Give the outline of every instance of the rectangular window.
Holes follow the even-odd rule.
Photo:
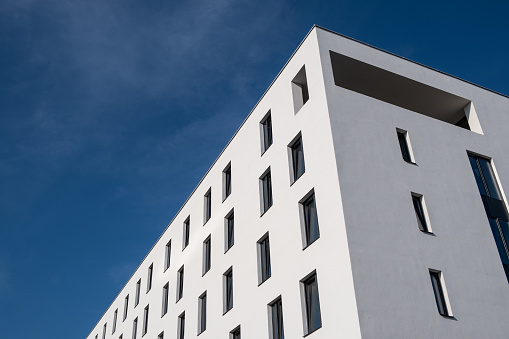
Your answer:
[[[224,274],[223,277],[223,293],[224,297],[223,306],[223,313],[225,313],[229,311],[229,310],[233,308],[233,271],[231,266]]]
[[[234,244],[234,214],[233,209],[225,218],[225,252],[229,250]]]
[[[303,66],[292,81],[291,86],[292,84],[292,88],[294,107],[294,112],[297,113],[309,99],[309,95],[308,88],[305,66]]]
[[[188,216],[188,218],[184,221],[183,226],[183,245],[182,249],[184,250],[189,244],[190,232],[190,216]]]
[[[452,317],[452,313],[448,299],[446,290],[442,274],[442,272],[430,269],[429,272],[433,289],[438,310],[441,315],[449,317]]]
[[[211,236],[209,235],[205,241],[203,243],[203,258],[202,271],[202,275],[203,275],[209,271],[211,267]]]
[[[292,184],[305,173],[305,167],[303,151],[302,138],[300,134],[288,145],[291,164],[291,182]]]
[[[132,339],[136,339],[137,337],[138,318],[136,317],[133,322],[133,326]]]
[[[211,217],[211,190],[209,187],[209,189],[205,195],[204,196],[204,220],[203,224],[205,224]]]
[[[107,323],[105,323],[103,327],[102,339],[105,339],[106,337]]]
[[[164,339],[164,331],[162,332],[158,335],[157,339]]]
[[[401,130],[402,129],[397,129],[397,135],[403,159],[405,161],[409,163],[415,163],[411,150],[407,131]]]
[[[119,339],[123,339],[123,335],[122,333],[119,337]]]
[[[185,312],[183,312],[178,318],[177,338],[180,339],[184,339],[185,331]]]
[[[134,307],[135,307],[139,304],[140,298],[141,281],[141,279],[139,279],[136,285],[135,303]]]
[[[270,252],[269,241],[269,237],[267,232],[257,243],[258,260],[259,264],[259,284],[261,284],[268,279],[271,275]]]
[[[412,200],[414,208],[418,223],[419,229],[423,232],[428,233],[432,233],[431,228],[429,225],[428,219],[427,212],[425,208],[424,200],[422,195],[416,193],[412,193]]]
[[[124,305],[123,321],[125,321],[127,317],[128,313],[129,296],[128,294],[125,298]]]
[[[270,339],[284,339],[283,315],[282,306],[282,301],[280,296],[277,299],[268,305],[269,311],[269,320],[270,322],[269,327],[271,331],[270,334],[271,334]]]
[[[230,334],[229,339],[241,339],[241,334],[240,325],[230,332]]]
[[[112,334],[114,334],[116,330],[117,319],[118,315],[118,308],[117,308],[114,313],[112,329]]]
[[[271,177],[270,166],[269,169],[260,177],[261,195],[261,214],[263,214],[272,206],[273,202],[272,191]]]
[[[271,112],[269,111],[262,121],[260,123],[261,128],[262,146],[262,154],[272,145],[273,141],[272,127],[271,116]]]
[[[149,305],[147,305],[144,309],[144,316],[142,332],[142,336],[143,336],[147,333],[148,329],[149,311]]]
[[[302,199],[300,203],[301,207],[300,209],[301,213],[301,223],[303,230],[303,242],[304,248],[308,246],[318,239],[320,235],[319,232],[319,227],[315,199],[315,195],[313,190],[307,196]]]
[[[205,292],[199,297],[198,304],[199,313],[198,328],[198,335],[206,330],[206,317],[207,297],[207,293]]]
[[[165,249],[165,263],[164,268],[165,272],[170,266],[171,252],[171,240],[166,244]]]
[[[152,286],[153,268],[153,264],[151,264],[148,269],[147,286],[147,293],[149,292]]]
[[[161,316],[163,316],[167,313],[168,309],[169,299],[169,282],[163,287],[162,300],[162,307]]]
[[[490,159],[468,153],[469,159],[474,175],[485,209],[489,222],[508,282],[509,282],[509,218],[505,202],[503,200],[500,188],[497,181]]]
[[[177,275],[177,301],[179,301],[183,296],[184,278],[184,266],[183,266],[178,270]]]
[[[229,163],[225,169],[223,171],[223,202],[231,193],[232,186],[231,177],[231,163]]]
[[[313,273],[301,281],[301,294],[303,298],[303,307],[304,329],[304,335],[310,334],[321,327],[321,316],[319,299],[317,279],[316,272]]]

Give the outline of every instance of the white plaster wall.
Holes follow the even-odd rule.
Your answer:
[[[154,338],[164,330],[165,338],[176,338],[178,315],[186,311],[186,339],[197,336],[198,320],[198,297],[207,290],[207,329],[199,338],[227,338],[230,331],[241,324],[242,338],[269,338],[267,303],[282,295],[285,338],[298,338],[304,335],[299,281],[315,269],[317,273],[323,327],[312,334],[308,338],[360,338],[360,333],[339,184],[316,33],[313,29],[201,182],[88,337],[93,339],[97,333],[101,339],[103,323],[108,322],[107,338],[132,338],[133,319],[138,316],[138,338],[141,338],[143,308],[150,304],[149,332],[143,337]],[[314,187],[321,237],[306,249],[302,249],[298,201]],[[291,186],[287,146],[301,131],[307,172]],[[272,277],[258,287],[256,242],[268,231],[270,239]],[[291,81],[304,64],[306,68],[310,99],[298,113],[294,114]],[[270,165],[273,188],[273,206],[261,217],[259,205],[259,177]],[[259,123],[270,109],[272,114],[274,144],[261,156],[260,151],[260,138]],[[223,316],[222,274],[233,265],[234,308]],[[224,254],[224,218],[233,208],[235,213],[235,245]],[[202,277],[202,243],[210,234],[212,247],[212,269]],[[222,203],[222,171],[230,161],[232,172],[232,194]],[[212,218],[203,226],[203,196],[210,187],[212,191]],[[184,298],[176,303],[176,271],[185,264]],[[191,219],[190,245],[182,252],[182,224],[189,215]],[[170,287],[169,312],[161,318],[162,287],[169,281]],[[165,244],[172,238],[171,267],[163,273]],[[152,262],[154,266],[153,289],[146,294],[147,269]],[[142,291],[140,304],[134,309],[135,285],[142,278]],[[126,321],[122,321],[124,297],[130,294],[129,311]],[[111,334],[113,314],[117,307],[119,311],[116,333]]]

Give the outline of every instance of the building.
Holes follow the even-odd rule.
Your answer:
[[[509,233],[506,195],[502,189],[509,186],[509,132],[509,98],[497,93],[315,26],[282,70],[89,335],[87,339],[188,338],[283,338],[328,338],[507,338],[509,331],[507,316],[509,305]]]

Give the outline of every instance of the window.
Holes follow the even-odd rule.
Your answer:
[[[116,330],[117,319],[118,313],[118,308],[117,308],[114,313],[112,329],[112,334],[114,334]]]
[[[301,296],[303,296],[303,307],[304,329],[304,334],[306,335],[313,332],[321,327],[321,318],[318,288],[316,272],[312,272],[308,277],[304,278],[301,282]]]
[[[240,325],[230,332],[230,334],[229,339],[241,339],[241,336]]]
[[[163,316],[167,313],[168,309],[169,295],[169,282],[163,287],[162,300],[162,307],[161,316]]]
[[[231,188],[232,190],[231,183],[231,163],[229,163],[225,169],[223,171],[223,202],[231,193]]]
[[[500,190],[490,159],[468,153],[469,159],[474,175],[485,209],[489,222],[508,282],[509,282],[509,249],[508,245],[509,237],[509,215]]]
[[[133,326],[132,339],[136,339],[137,337],[138,318],[136,317],[133,322]]]
[[[103,327],[102,339],[105,339],[106,337],[107,323],[105,323]]]
[[[262,197],[261,202],[261,214],[263,214],[271,207],[273,203],[271,178],[270,167],[269,168],[260,178],[261,194]]]
[[[428,222],[427,212],[425,208],[424,200],[422,195],[416,193],[412,193],[412,200],[419,228],[422,232],[428,233],[432,233],[431,229]]]
[[[305,173],[305,167],[303,151],[302,140],[300,133],[288,146],[290,158],[291,166],[291,172],[290,170],[291,178],[292,185],[301,175]]]
[[[452,317],[452,314],[448,299],[442,274],[442,272],[430,269],[429,272],[434,293],[438,311],[442,316]]]
[[[182,249],[184,250],[189,244],[190,232],[190,217],[189,217],[184,221],[183,226],[183,245]]]
[[[152,286],[153,267],[153,264],[151,264],[148,269],[147,286],[147,293],[149,292]]]
[[[123,335],[122,333],[119,337],[119,339],[123,339]]]
[[[319,228],[315,198],[313,189],[300,203],[301,207],[301,223],[303,227],[303,242],[304,248],[308,246],[318,239],[320,235],[319,232]]]
[[[234,214],[233,209],[225,218],[225,252],[229,250],[234,244]]]
[[[296,114],[309,99],[309,95],[308,88],[305,66],[303,66],[292,81],[292,88],[294,107],[294,111]]]
[[[198,334],[199,334],[206,330],[206,313],[207,297],[207,293],[205,292],[199,297],[198,304],[199,315],[198,328]]]
[[[224,297],[223,308],[223,313],[227,313],[229,310],[233,308],[233,274],[232,267],[231,267],[224,273],[223,278],[223,292]]]
[[[397,129],[397,135],[402,155],[404,161],[408,162],[409,163],[415,163],[411,151],[410,144],[407,132],[403,130],[399,129]]]
[[[267,232],[257,243],[257,249],[259,266],[258,270],[259,270],[258,278],[259,276],[259,284],[261,284],[267,280],[271,275],[270,253],[269,242],[269,237]]]
[[[262,121],[260,123],[261,128],[262,150],[262,154],[271,146],[273,142],[272,125],[271,116],[271,112],[269,111]]]
[[[203,256],[202,275],[203,275],[209,271],[211,267],[211,236],[209,235],[205,241],[203,243]]]
[[[164,331],[162,332],[158,335],[157,339],[164,339]]]
[[[183,296],[184,278],[184,266],[183,266],[178,270],[177,275],[177,301],[179,301]]]
[[[135,307],[139,304],[140,298],[141,281],[141,279],[139,279],[136,285],[135,303],[134,307]]]
[[[171,252],[171,240],[166,244],[165,249],[165,261],[164,268],[165,272],[170,266]]]
[[[211,217],[211,189],[209,189],[205,195],[204,198],[204,225]]]
[[[185,312],[183,312],[178,318],[178,325],[177,338],[180,339],[184,339],[185,331]]]
[[[144,309],[144,316],[142,332],[142,336],[143,336],[147,333],[148,329],[149,310],[149,305],[147,305]]]
[[[125,297],[124,306],[123,320],[124,322],[127,317],[128,313],[128,311],[129,295],[128,295]]]
[[[268,305],[269,311],[269,317],[270,325],[269,323],[270,333],[270,339],[284,339],[283,315],[282,308],[282,301],[280,296],[277,299]]]

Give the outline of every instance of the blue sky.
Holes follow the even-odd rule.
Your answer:
[[[217,156],[312,26],[317,24],[504,94],[509,94],[508,1],[435,1],[419,2],[397,1],[247,1],[87,0],[1,0],[0,5],[0,322],[3,338],[31,337],[36,338],[85,338]]]

